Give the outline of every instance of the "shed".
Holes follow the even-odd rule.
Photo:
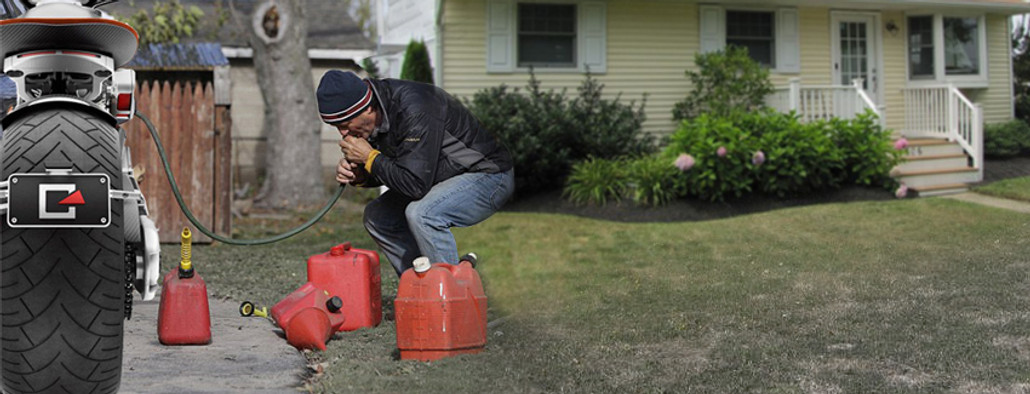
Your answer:
[[[232,142],[231,131],[229,61],[223,54],[220,43],[151,44],[140,47],[135,57],[125,66],[137,72],[137,111],[148,117],[156,127],[169,159],[170,166],[184,200],[194,215],[206,227],[224,235],[231,235],[232,178],[231,163]],[[144,123],[138,118],[125,125],[134,164],[146,174],[141,184],[151,216],[158,226],[161,242],[178,242],[181,229],[187,226],[193,228],[180,209],[168,183],[154,142]],[[210,238],[195,231],[195,242],[211,242]]]

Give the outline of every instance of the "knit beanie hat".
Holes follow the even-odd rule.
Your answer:
[[[349,120],[363,111],[371,104],[372,92],[370,84],[351,71],[330,70],[325,73],[321,79],[316,93],[320,115],[324,122],[330,124],[336,124]]]

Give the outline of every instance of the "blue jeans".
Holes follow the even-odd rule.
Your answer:
[[[448,230],[452,227],[467,227],[483,221],[499,209],[512,196],[514,189],[513,169],[506,172],[493,174],[481,173],[467,173],[456,176],[437,184],[420,200],[412,200],[393,190],[388,191],[367,205],[364,212],[364,226],[394,267],[398,275],[412,266],[412,261],[419,256],[426,256],[433,262],[458,263],[457,247],[453,234]]]

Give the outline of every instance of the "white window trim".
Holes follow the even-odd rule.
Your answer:
[[[581,74],[588,71],[584,57],[584,46],[583,26],[580,26],[584,4],[597,3],[597,0],[512,0],[509,20],[510,26],[510,46],[508,54],[511,60],[511,66],[506,70],[488,70],[488,73],[499,74],[528,74],[531,68],[518,66],[518,4],[568,4],[576,6],[576,24],[577,28],[574,48],[576,61],[576,65],[572,67],[532,67],[534,74]],[[607,73],[607,59],[602,59],[603,65],[602,69],[590,68],[589,73],[596,75],[603,75]],[[600,29],[607,35],[607,23],[606,19],[607,11],[605,11],[605,18],[602,18]],[[605,45],[602,50],[607,51],[607,38],[604,38]],[[608,56],[602,54],[605,58]]]
[[[982,14],[926,12],[910,12],[905,15],[904,31],[905,51],[905,72],[907,85],[911,87],[934,86],[942,84],[952,84],[960,88],[985,88],[989,86],[987,39],[987,27],[986,16]],[[977,18],[978,24],[977,35],[979,55],[979,73],[975,75],[966,75],[950,76],[946,74],[944,41],[944,25],[943,19],[947,17],[964,18]],[[934,72],[933,78],[911,80],[908,17],[921,17],[929,16],[933,18]]]

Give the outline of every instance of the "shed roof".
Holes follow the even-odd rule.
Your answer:
[[[348,50],[374,50],[375,44],[365,36],[357,24],[348,14],[343,3],[337,0],[304,0],[305,14],[308,24],[308,37],[307,44],[309,49]],[[231,0],[233,7],[228,6],[229,1],[211,0],[179,0],[185,6],[196,6],[204,11],[205,15],[194,37],[182,40],[186,42],[218,42],[224,47],[249,48],[249,37],[250,15],[260,0]],[[102,7],[106,11],[120,18],[126,18],[141,10],[152,12],[154,3],[161,0],[134,0],[133,2],[122,1]],[[217,26],[219,10],[223,10],[229,17],[221,26]]]
[[[150,44],[142,46],[138,49],[135,57],[126,66],[137,70],[185,71],[198,70],[210,70],[217,66],[224,66],[229,64],[228,60],[223,54],[219,43],[180,43],[178,44]]]

